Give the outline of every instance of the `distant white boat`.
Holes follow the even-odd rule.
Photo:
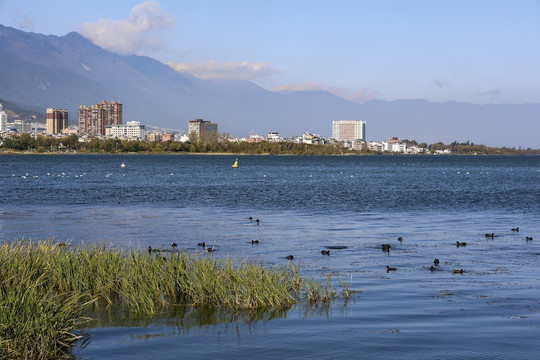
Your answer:
[[[125,168],[126,166],[122,161],[122,164],[120,166],[121,168]]]

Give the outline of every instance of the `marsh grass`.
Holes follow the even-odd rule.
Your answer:
[[[82,316],[90,305],[94,307],[113,304],[119,304],[137,313],[150,314],[161,311],[172,305],[190,305],[194,307],[223,307],[236,312],[287,307],[305,298],[310,302],[326,302],[334,298],[336,294],[328,273],[325,284],[309,278],[301,278],[298,267],[290,263],[282,267],[265,266],[260,262],[244,261],[237,262],[232,258],[220,259],[204,253],[192,253],[180,251],[157,252],[151,253],[137,249],[121,250],[100,245],[73,247],[52,241],[27,242],[20,240],[8,245],[0,245],[0,352],[7,358],[50,358],[66,352],[73,343],[86,335],[74,329],[89,319]],[[343,295],[348,296],[348,289],[344,287]]]

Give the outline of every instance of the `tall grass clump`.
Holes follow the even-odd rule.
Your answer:
[[[85,337],[85,334],[77,329],[84,322],[89,320],[81,315],[89,304],[89,299],[86,293],[59,293],[49,280],[51,273],[47,266],[47,248],[27,248],[18,243],[13,245],[0,245],[0,354],[2,359],[42,359],[57,358],[67,354],[75,341]]]
[[[73,247],[48,240],[35,243],[18,241],[10,245],[0,245],[0,351],[7,358],[44,358],[58,356],[84,335],[74,330],[81,322],[88,320],[82,316],[88,306],[106,306],[110,304],[119,304],[139,313],[151,314],[174,304],[191,305],[195,307],[220,307],[238,311],[286,307],[298,302],[305,296],[311,302],[325,302],[334,298],[335,292],[328,277],[326,283],[319,283],[311,278],[303,279],[299,273],[299,266],[289,264],[282,267],[265,266],[260,262],[216,258],[206,253],[192,253],[180,251],[149,252],[138,249],[121,250],[99,245]]]

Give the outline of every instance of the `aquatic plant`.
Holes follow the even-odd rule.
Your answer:
[[[336,293],[327,274],[326,284],[315,281],[312,277],[302,278],[299,273],[299,265],[288,264],[282,267],[265,266],[260,262],[242,260],[238,263],[232,258],[220,259],[205,253],[194,253],[179,251],[160,251],[150,252],[137,249],[122,250],[99,245],[73,247],[50,240],[35,242],[21,241],[0,245],[0,352],[7,358],[49,358],[68,351],[73,342],[86,336],[75,330],[81,323],[90,320],[82,315],[90,305],[97,307],[112,304],[120,304],[137,313],[151,314],[177,304],[199,307],[223,307],[237,312],[251,310],[287,307],[300,301],[305,297],[310,302],[325,302],[333,299]],[[342,281],[344,296],[349,297],[348,285]]]

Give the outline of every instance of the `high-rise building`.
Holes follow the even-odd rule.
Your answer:
[[[341,141],[349,141],[360,140],[365,141],[365,135],[366,123],[365,121],[349,120],[341,120],[337,121],[332,121],[332,138]]]
[[[110,103],[103,101],[99,104],[93,105],[89,108],[83,105],[80,106],[79,111],[79,127],[78,129],[79,135],[83,135],[94,136],[105,135],[105,127],[109,125],[122,125],[122,113],[123,111],[121,103],[111,101]]]
[[[7,114],[3,111],[3,107],[1,103],[0,106],[0,131],[7,131]]]
[[[217,128],[218,123],[213,123],[209,121],[205,121],[201,119],[198,119],[189,121],[189,128],[188,130],[189,134],[194,133],[198,141],[205,141],[213,133],[217,133],[218,129]]]
[[[56,134],[61,133],[63,129],[67,129],[68,125],[68,111],[65,109],[47,108],[46,113],[46,132],[49,134]]]

